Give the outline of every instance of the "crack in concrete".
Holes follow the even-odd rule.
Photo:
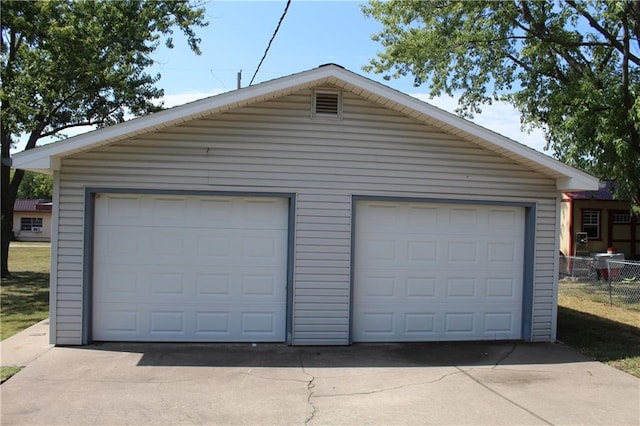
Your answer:
[[[245,375],[248,376],[254,377],[270,381],[294,382],[301,383],[308,383],[308,380],[294,379],[284,378],[280,378],[264,376],[254,373],[250,372],[246,372]]]
[[[518,344],[517,343],[513,343],[512,347],[507,354],[506,354],[496,362],[492,368],[493,369],[495,369],[497,367],[514,353],[518,346]]]
[[[548,425],[553,425],[553,423],[532,411],[520,404],[497,391],[493,389],[479,380],[472,376],[469,372],[472,370],[466,371],[458,367],[454,367],[457,369],[463,374],[482,387],[499,397],[510,403],[533,416]]]
[[[307,372],[304,363],[303,352],[300,352],[299,356],[300,364],[301,369],[304,374],[310,377],[310,380],[307,381],[307,392],[308,390],[307,402],[311,408],[311,414],[305,419],[304,424],[307,425],[313,420],[317,412],[317,408],[314,404],[312,400],[314,396],[314,390],[315,386],[314,382],[316,377]]]
[[[381,393],[412,387],[428,384],[436,383],[441,381],[448,377],[462,373],[459,371],[454,371],[456,372],[447,373],[436,379],[432,380],[406,384],[398,386],[386,388],[364,392],[358,392],[338,394],[324,395],[316,395],[315,398],[328,398],[350,396],[354,396],[369,395]]]

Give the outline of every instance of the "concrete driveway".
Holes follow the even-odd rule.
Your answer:
[[[82,347],[56,347],[47,351],[1,387],[2,424],[72,424],[95,425],[130,424],[289,424],[293,425],[354,424],[639,424],[640,380],[602,364],[588,360],[563,345],[514,343],[416,344],[371,344],[346,347],[288,347],[283,345],[205,344],[137,344],[109,343]]]

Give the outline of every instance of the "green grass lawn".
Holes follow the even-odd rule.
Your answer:
[[[607,302],[602,300],[599,295],[593,295],[588,292],[581,293],[572,288],[570,292],[565,293],[561,284],[558,302],[558,339],[563,342],[573,347],[585,355],[624,371],[640,378],[640,311],[631,308],[611,305]]]
[[[569,296],[574,296],[580,299],[588,300],[601,303],[607,306],[611,304],[622,307],[627,310],[634,310],[640,313],[640,281],[616,281],[612,283],[611,290],[608,282],[604,280],[596,281],[584,281],[560,280],[560,290],[561,294]]]
[[[48,317],[49,291],[50,245],[43,243],[12,243],[9,255],[9,269],[13,276],[2,280],[0,288],[0,340],[3,340],[36,323]]]
[[[12,243],[9,255],[9,268],[13,276],[9,278],[3,278],[0,287],[0,341],[5,339],[48,317],[49,293],[50,244],[46,243]],[[0,384],[21,370],[21,367],[15,366],[1,366],[0,371]]]

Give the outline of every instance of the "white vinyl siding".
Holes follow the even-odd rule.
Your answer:
[[[60,180],[59,236],[57,258],[57,344],[81,344],[82,284],[82,260],[84,188],[95,187],[170,190],[253,192],[284,192],[297,194],[295,225],[293,309],[293,344],[347,344],[349,337],[351,234],[352,195],[408,197],[437,199],[521,202],[537,203],[533,331],[533,340],[549,340],[551,334],[554,276],[555,182],[506,158],[350,93],[343,92],[343,120],[314,120],[310,115],[312,93],[310,89],[275,100],[223,113],[63,159]]]

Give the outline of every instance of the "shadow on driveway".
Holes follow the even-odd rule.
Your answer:
[[[316,347],[293,347],[280,344],[221,344],[101,343],[80,347],[53,347],[2,386],[2,424],[46,425],[183,424],[291,425],[400,424],[404,425],[479,424],[505,425],[512,424],[638,424],[639,379],[601,364],[588,360],[569,347],[558,344],[527,344],[520,342],[481,343],[358,344],[350,346]]]
[[[528,364],[550,364],[584,362],[589,360],[563,345],[542,343],[532,344],[516,342],[487,343],[483,342],[461,343],[408,343],[356,344],[349,346],[289,346],[282,344],[243,344],[233,343],[227,344],[193,343],[136,343],[111,342],[91,344],[77,349],[142,354],[138,366],[232,367],[299,367],[303,365],[310,368],[385,367],[471,366],[519,365]]]

